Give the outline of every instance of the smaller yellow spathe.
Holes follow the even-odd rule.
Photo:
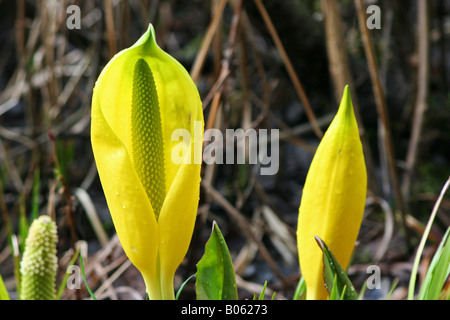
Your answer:
[[[318,236],[326,243],[341,265],[345,269],[349,262],[359,231],[364,211],[367,188],[367,176],[363,152],[348,86],[346,85],[339,109],[318,147],[309,169],[302,194],[298,220],[297,239],[300,267],[307,289],[307,299],[316,300],[327,299],[328,293],[325,287],[323,276],[323,254],[313,237]]]
[[[92,105],[91,141],[100,179],[117,233],[126,254],[143,276],[150,299],[174,299],[173,278],[176,270],[187,252],[196,219],[199,197],[201,163],[193,162],[194,154],[201,152],[201,145],[204,124],[202,105],[196,86],[183,66],[157,46],[153,26],[151,26],[133,46],[120,52],[108,63],[99,76],[93,92]],[[191,139],[186,142],[186,156],[192,160],[176,164],[171,159],[172,149],[181,141],[172,141],[171,137],[176,128],[190,131]],[[198,123],[201,124],[201,134],[198,138]],[[197,142],[193,143],[195,129]]]

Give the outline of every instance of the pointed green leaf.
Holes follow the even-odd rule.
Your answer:
[[[1,274],[0,277],[0,300],[10,300],[10,299],[9,295],[5,286]]]
[[[209,239],[205,247],[205,253],[197,265],[197,269],[196,290],[197,300],[238,300],[234,269],[229,251],[224,238],[216,222],[213,222],[213,228]]]
[[[448,277],[450,273],[450,226],[446,232],[431,262],[427,272],[423,283],[418,296],[418,300],[436,300],[438,299],[444,285],[445,281]]]
[[[83,258],[81,254],[80,255],[80,263],[81,271],[84,282],[85,285],[90,295],[93,300],[97,300],[97,299],[95,295],[88,284],[87,279],[85,274]]]
[[[336,276],[336,285],[335,283],[336,296],[339,297],[343,294],[342,300],[357,300],[358,296],[351,282],[346,273],[332,253],[323,240],[316,236],[315,239],[321,249],[323,253],[323,265],[324,263],[323,273],[325,285],[330,295],[331,295],[334,286],[333,284]]]
[[[337,295],[338,297],[337,288],[337,278],[336,273],[334,276],[332,288],[330,293],[329,300],[338,300]]]
[[[176,300],[178,300],[180,295],[183,290],[185,286],[190,280],[192,278],[196,275],[194,274],[192,275],[186,279],[180,287],[176,294],[175,299]]]
[[[293,296],[293,300],[304,300],[306,296],[306,284],[303,277],[300,277],[300,278]]]

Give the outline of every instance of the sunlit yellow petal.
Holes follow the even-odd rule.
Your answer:
[[[162,279],[172,277],[175,272],[176,268],[182,261],[188,249],[194,227],[199,198],[200,174],[200,163],[194,163],[196,148],[201,148],[196,152],[201,151],[203,131],[203,114],[201,111],[201,104],[199,104],[199,109],[193,120],[197,120],[196,128],[192,128],[192,134],[189,147],[191,151],[188,155],[191,159],[186,163],[182,163],[174,179],[163,206],[158,224],[160,237],[160,249],[161,275]],[[166,279],[166,281],[173,281],[173,279]]]
[[[307,286],[307,299],[326,299],[328,294],[324,285],[322,252],[315,241],[314,236],[320,237],[329,247],[341,265],[345,269],[349,262],[359,230],[363,215],[366,196],[367,178],[363,153],[357,124],[354,114],[349,91],[346,86],[338,112],[324,136],[315,154],[309,170],[304,187],[300,205],[297,235],[300,267]]]
[[[150,203],[133,167],[129,153],[124,143],[120,140],[120,134],[112,128],[106,120],[104,113],[110,111],[103,102],[103,96],[99,95],[97,86],[93,93],[91,135],[92,145],[99,174],[116,230],[126,254],[137,268],[141,270],[149,270],[148,273],[156,273],[156,266],[150,263],[156,259],[158,243],[158,232],[155,218]],[[103,90],[103,94],[107,96],[108,90]]]

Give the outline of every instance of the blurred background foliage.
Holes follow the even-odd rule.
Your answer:
[[[366,290],[367,299],[381,298],[396,284],[391,298],[403,299],[416,246],[438,194],[450,174],[450,0],[398,0],[360,1],[306,0],[119,0],[71,1],[67,0],[2,1],[0,5],[0,198],[0,271],[10,292],[15,290],[14,272],[20,250],[14,251],[13,237],[20,243],[24,241],[20,225],[45,212],[57,221],[59,237],[58,248],[61,280],[76,247],[82,250],[89,282],[99,299],[142,299],[145,295],[142,279],[120,249],[104,198],[92,154],[89,133],[92,88],[101,70],[115,53],[133,44],[152,22],[155,27],[158,44],[183,64],[196,82],[204,104],[206,128],[275,128],[280,130],[280,149],[272,151],[280,158],[279,172],[273,176],[259,176],[258,165],[205,165],[202,172],[203,180],[198,220],[189,252],[177,275],[176,287],[193,274],[214,220],[218,222],[228,244],[235,264],[241,298],[252,297],[268,281],[266,294],[270,297],[275,289],[278,298],[291,298],[300,277],[295,242],[295,230],[302,188],[315,148],[337,109],[344,84],[351,84],[353,102],[358,113],[369,169],[369,191],[365,217],[349,274],[359,289],[367,278],[367,265],[376,264],[381,267],[383,290]],[[424,257],[423,272],[444,231],[450,224],[450,201],[447,196],[442,202]],[[366,41],[357,15],[373,4],[380,8],[381,28],[368,31],[372,46]],[[80,7],[81,29],[69,29],[66,22],[74,13],[66,10],[71,4]],[[80,299],[88,297],[86,289],[64,291],[63,299]],[[185,287],[181,299],[195,297],[192,282]],[[367,57],[372,49],[375,65]]]

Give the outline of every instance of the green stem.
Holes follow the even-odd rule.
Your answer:
[[[408,300],[413,300],[416,280],[417,276],[417,272],[421,256],[432,225],[443,197],[447,190],[450,185],[450,177],[449,177],[442,190],[435,204],[432,212],[430,217],[428,221],[423,235],[420,242],[415,259],[410,280],[408,294]]]

